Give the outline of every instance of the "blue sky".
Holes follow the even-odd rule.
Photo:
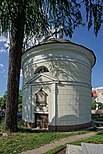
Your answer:
[[[81,44],[86,47],[92,50],[96,56],[96,63],[92,70],[92,87],[94,88],[99,87],[103,87],[103,69],[102,71],[103,65],[103,28],[102,30],[103,26],[99,32],[97,37],[94,35],[93,30],[88,31],[86,27],[82,28],[77,28],[74,33],[73,38],[70,40],[76,43]]]
[[[92,87],[94,88],[99,87],[103,87],[103,56],[103,32],[102,28],[99,32],[97,37],[96,38],[94,34],[92,29],[88,33],[88,31],[86,27],[82,28],[76,28],[76,30],[74,32],[72,39],[68,39],[71,41],[82,45],[94,51],[94,52],[96,56],[96,63],[93,69],[92,74]],[[6,41],[5,43],[3,38],[4,37],[0,38],[0,96],[4,95],[5,91],[6,91],[7,83],[7,74],[8,66],[8,52],[6,48],[7,46]]]
[[[5,43],[4,40],[1,36],[0,41],[0,96],[1,96],[5,93],[7,85],[7,77],[8,63],[8,52],[5,45],[6,41]]]

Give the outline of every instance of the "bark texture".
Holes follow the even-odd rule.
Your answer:
[[[6,113],[5,116],[5,130],[11,132],[16,132],[18,131],[17,122],[17,118],[18,102],[19,84],[20,73],[21,63],[22,49],[24,33],[24,20],[23,13],[21,12],[17,13],[16,13],[14,18],[12,22],[13,23],[11,28],[10,43],[9,61],[8,76],[7,95]]]

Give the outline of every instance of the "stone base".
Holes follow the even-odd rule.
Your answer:
[[[48,130],[56,132],[55,131],[65,132],[74,131],[85,129],[90,127],[93,126],[93,122],[91,122],[87,123],[78,125],[70,125],[58,126],[60,125],[56,126],[53,126],[49,125],[48,128]]]
[[[76,131],[89,128],[89,127],[94,126],[94,123],[92,122],[87,123],[78,125],[66,125],[62,126],[64,125],[60,126],[58,125],[59,126],[54,126],[48,125],[48,129],[49,131],[58,132],[56,131],[65,132]],[[26,121],[22,121],[22,124],[27,127],[30,128],[36,128],[35,123],[31,123]]]

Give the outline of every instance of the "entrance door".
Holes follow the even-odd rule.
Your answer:
[[[38,127],[42,129],[43,128],[48,128],[48,114],[42,114],[36,113],[35,116],[35,121],[36,127]]]

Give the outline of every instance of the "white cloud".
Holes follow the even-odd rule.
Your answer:
[[[7,48],[9,48],[9,44],[7,43],[6,43],[3,45]]]
[[[5,66],[2,64],[0,64],[0,68],[3,68]]]
[[[103,89],[103,87],[99,87],[95,88],[92,88],[92,90],[96,90]]]
[[[0,36],[0,54],[4,53],[8,53],[9,49],[10,46],[8,45],[10,44],[9,41],[8,36],[7,38],[3,36]]]
[[[2,42],[6,41],[6,38],[4,36],[0,36],[0,42]]]
[[[6,52],[9,52],[10,47],[8,42],[6,42],[5,41],[4,46],[6,50]]]
[[[0,74],[5,74],[5,72],[4,65],[0,63]]]
[[[8,51],[2,48],[0,50],[0,54],[4,53],[8,53],[6,52]]]
[[[98,90],[99,89],[103,89],[103,87],[97,87],[96,89]]]
[[[4,69],[0,71],[1,74],[5,73],[5,70]]]

